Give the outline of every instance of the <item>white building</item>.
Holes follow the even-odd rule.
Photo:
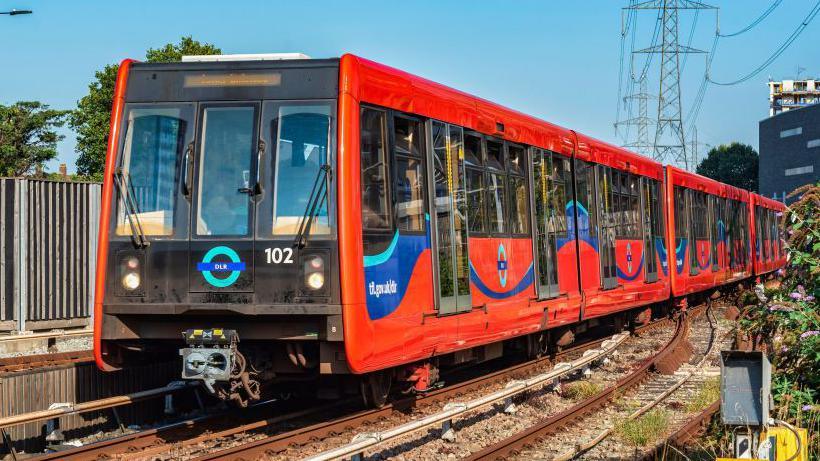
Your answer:
[[[817,103],[820,103],[820,80],[811,79],[797,80],[768,81],[769,92],[770,116],[792,109],[798,108]]]

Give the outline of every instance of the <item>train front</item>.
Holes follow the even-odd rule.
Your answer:
[[[182,378],[201,381],[214,395],[243,404],[260,396],[260,384],[296,382],[344,367],[333,180],[336,137],[336,101],[338,94],[338,60],[284,59],[268,55],[251,57],[192,57],[180,63],[160,64],[123,62],[118,76],[104,179],[95,309],[95,355],[99,367],[109,370],[138,363],[165,361],[179,357]]]

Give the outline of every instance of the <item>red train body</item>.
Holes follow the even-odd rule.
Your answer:
[[[229,365],[238,361],[237,339],[248,343],[247,360],[278,378],[297,375],[364,375],[362,387],[376,403],[390,380],[412,382],[420,390],[435,379],[435,366],[496,358],[507,344],[539,349],[548,341],[569,342],[574,334],[601,323],[643,321],[650,309],[665,311],[691,296],[701,296],[785,265],[782,241],[774,217],[784,208],[780,203],[669,166],[413,75],[350,54],[337,60],[155,64],[123,63],[118,77],[106,169],[101,222],[95,314],[95,355],[100,368],[111,369],[149,355],[145,351],[178,349],[185,341],[183,376],[218,386],[224,379],[203,354],[224,354]],[[250,196],[247,214],[256,229],[233,234],[197,233],[208,215],[204,210],[207,144],[216,145],[204,129],[223,112],[248,107],[248,132],[259,136],[259,146],[237,170],[239,192]],[[177,202],[161,218],[180,231],[128,233],[125,225],[154,220],[164,200],[149,198],[161,187],[149,173],[142,179],[134,162],[140,156],[178,163],[167,194]],[[289,222],[308,225],[277,228],[289,177],[312,178],[328,187],[313,209],[314,194],[304,181],[287,200],[306,209]],[[139,122],[155,131],[138,132],[143,139],[152,139],[161,124],[181,137],[175,157],[159,147],[134,148]],[[139,195],[116,188],[128,167]],[[172,272],[167,254],[181,247],[184,262]],[[137,265],[137,288],[129,293],[128,267]],[[223,344],[200,338],[224,331],[232,331]],[[154,107],[169,100],[180,106],[169,121],[169,110]],[[271,255],[289,255],[300,264],[288,267]],[[235,139],[241,118],[225,121]],[[223,145],[221,155],[245,159]],[[222,175],[231,199],[233,177]],[[274,234],[263,232],[272,212]],[[186,187],[198,177],[200,189]],[[327,225],[317,232],[314,219]],[[185,277],[168,276],[178,269]],[[172,75],[185,74],[183,84]],[[131,81],[139,87],[126,92]]]

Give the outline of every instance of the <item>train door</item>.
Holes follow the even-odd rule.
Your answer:
[[[254,292],[253,263],[253,226],[255,219],[254,187],[258,144],[258,124],[260,104],[252,102],[235,103],[200,103],[196,148],[189,144],[184,160],[182,186],[191,203],[190,264],[189,288],[191,292]]]
[[[655,246],[653,236],[654,224],[659,218],[656,214],[657,197],[655,193],[655,182],[647,178],[641,177],[642,191],[643,229],[642,227],[644,246],[645,274],[645,281],[648,283],[654,282],[658,280],[658,272]]]
[[[612,173],[611,168],[602,165],[598,165],[597,170],[598,192],[600,198],[599,202],[600,244],[601,281],[603,289],[609,289],[617,287],[616,258],[615,250],[616,248],[616,232],[618,224],[613,213],[612,192]]]
[[[433,245],[437,250],[433,252],[435,286],[437,287],[435,299],[439,315],[470,311],[472,306],[469,282],[468,229],[467,194],[465,184],[464,149],[464,135],[461,127],[436,121],[429,121],[432,141],[432,149],[428,149],[428,164],[432,173],[428,180],[431,213],[431,221]]]

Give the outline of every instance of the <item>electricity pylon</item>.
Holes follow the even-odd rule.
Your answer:
[[[638,116],[622,121],[616,122],[616,129],[622,126],[636,126],[638,134],[635,141],[624,144],[623,147],[631,149],[644,156],[652,156],[654,151],[654,145],[649,142],[649,125],[655,124],[655,120],[648,118],[648,101],[656,98],[647,92],[647,80],[645,74],[639,81],[640,88],[638,93],[634,93],[623,97],[624,103],[631,105],[637,102],[638,106]]]
[[[678,39],[678,28],[679,10],[698,10],[715,9],[717,8],[694,0],[649,0],[626,7],[627,10],[660,10],[662,18],[662,43],[636,51],[634,53],[648,53],[661,55],[657,118],[653,152],[653,158],[658,161],[670,161],[688,170],[694,168],[693,159],[688,156],[681,112],[680,79],[680,55],[684,53],[705,53],[704,51],[680,45]]]

